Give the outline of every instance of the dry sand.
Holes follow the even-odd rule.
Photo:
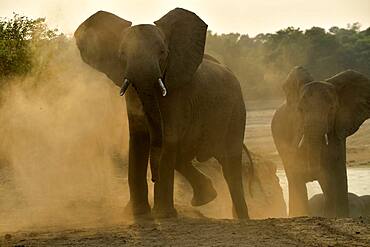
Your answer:
[[[333,219],[311,218],[275,219],[240,221],[232,220],[198,219],[181,216],[177,219],[173,219],[161,221],[150,221],[135,223],[124,223],[102,228],[84,228],[63,230],[47,229],[35,231],[20,232],[2,236],[2,246],[370,246],[370,218],[356,219]]]

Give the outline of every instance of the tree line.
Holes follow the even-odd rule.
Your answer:
[[[208,33],[206,48],[207,52],[215,57],[228,66],[238,77],[241,82],[244,94],[251,99],[280,97],[282,94],[281,85],[289,72],[294,66],[303,66],[311,72],[315,79],[320,80],[327,78],[337,73],[347,69],[354,69],[370,76],[370,28],[360,32],[360,23],[355,23],[344,28],[333,27],[328,30],[318,27],[313,27],[304,31],[298,28],[290,27],[280,30],[275,33],[259,34],[254,37],[237,33],[223,34],[215,34],[210,31]]]
[[[359,23],[355,23],[344,28],[333,27],[328,30],[318,27],[313,27],[307,30],[291,27],[273,33],[259,34],[254,37],[244,34],[235,33],[223,34],[218,34],[211,31],[207,32],[206,52],[214,57],[227,66],[236,74],[240,81],[244,95],[249,99],[277,98],[282,96],[281,86],[288,72],[295,66],[301,65],[307,68],[316,79],[324,79],[346,69],[354,69],[370,76],[370,27],[362,31]],[[47,26],[44,18],[33,19],[15,14],[12,18],[0,18],[0,86],[6,82],[6,78],[14,76],[25,76],[30,73],[45,76],[44,70],[60,56],[67,47],[75,46],[72,38],[61,33],[55,29],[51,29]]]

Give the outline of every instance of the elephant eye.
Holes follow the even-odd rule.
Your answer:
[[[165,58],[165,50],[161,50],[160,53],[160,59],[164,60]]]
[[[302,98],[298,103],[297,107],[298,111],[303,112],[306,106],[307,106],[306,98],[304,95]]]
[[[167,53],[167,49],[164,47],[163,46],[160,50],[160,54],[161,56],[165,56]]]
[[[126,58],[126,53],[123,51],[121,51],[119,55],[119,57],[121,60],[125,60]]]
[[[333,112],[335,110],[335,106],[334,105],[330,105],[329,110]]]

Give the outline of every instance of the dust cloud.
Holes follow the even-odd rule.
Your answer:
[[[27,76],[8,79],[1,90],[0,105],[0,233],[28,229],[49,228],[92,227],[110,225],[132,220],[123,212],[128,199],[127,167],[128,135],[127,117],[123,98],[119,96],[119,89],[103,74],[96,71],[81,61],[77,47],[71,38],[60,41],[48,42],[35,57],[38,66]],[[188,182],[178,174],[176,175],[175,196],[176,208],[180,215],[195,217],[232,218],[231,198],[222,174],[220,165],[213,160],[205,164],[195,164],[213,180],[218,196],[214,202],[199,208],[190,208],[192,190]],[[265,198],[272,198],[270,193],[282,196],[282,192],[255,186],[254,194],[262,196],[253,198],[246,192],[252,218],[265,218],[269,216],[285,216],[285,205],[283,201],[276,199],[269,201]],[[267,176],[276,172],[268,172],[270,165],[265,162],[259,162],[257,173],[262,179],[266,178],[279,185],[275,178]],[[153,184],[149,182],[149,199],[152,204],[153,192]]]
[[[128,190],[122,183],[126,176],[124,168],[128,149],[127,120],[123,98],[119,97],[119,91],[103,74],[96,72],[81,61],[78,51],[73,42],[68,42],[59,54],[47,56],[49,48],[53,52],[56,47],[47,47],[40,59],[47,59],[43,66],[25,77],[9,79],[2,90],[0,114],[0,195],[0,230],[16,230],[28,227],[55,226],[66,226],[72,224],[81,224],[104,223],[120,218],[116,216],[126,203]]]

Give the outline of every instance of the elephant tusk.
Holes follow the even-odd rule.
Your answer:
[[[302,135],[302,137],[299,142],[298,147],[299,148],[301,148],[303,144],[304,139],[304,135]]]
[[[161,78],[159,78],[158,81],[161,91],[163,97],[165,97],[167,94],[167,90]]]
[[[126,78],[125,78],[123,83],[121,87],[120,94],[120,96],[123,96],[125,93],[127,89],[130,84],[128,79]]]
[[[326,132],[325,136],[325,140],[327,147],[329,144],[329,142],[328,135]]]

